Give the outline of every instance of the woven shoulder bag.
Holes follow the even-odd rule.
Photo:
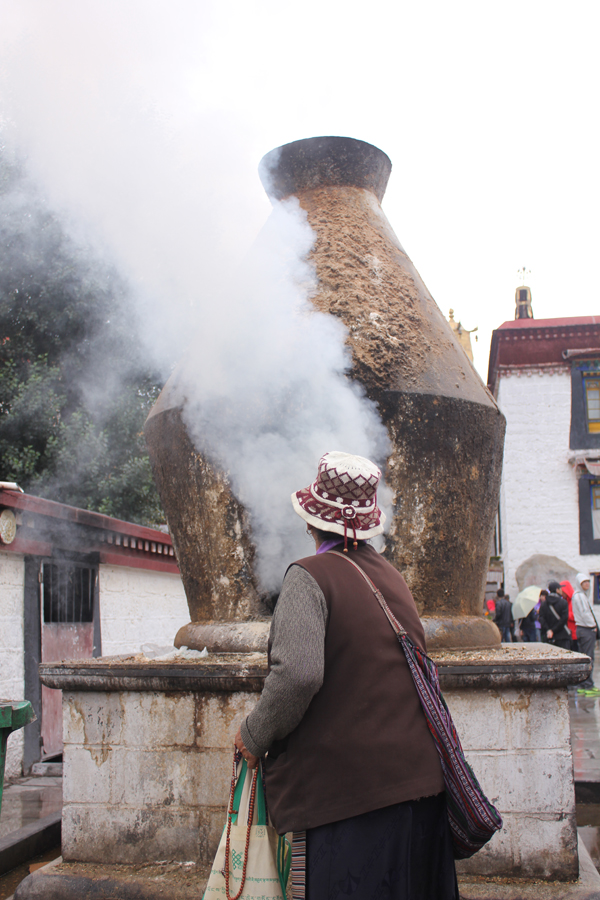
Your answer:
[[[370,587],[393,629],[404,653],[431,733],[439,754],[445,783],[448,814],[455,859],[468,859],[484,846],[502,826],[501,816],[483,792],[476,777],[466,759],[450,713],[440,689],[437,665],[420,648],[413,643],[405,630],[392,613],[382,594],[362,568],[346,555],[335,551],[328,551],[353,565]]]

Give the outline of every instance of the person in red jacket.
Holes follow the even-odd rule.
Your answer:
[[[571,644],[571,650],[578,651],[576,624],[572,607],[572,598],[574,591],[569,581],[565,580],[560,583],[560,587],[558,593],[567,601],[569,614],[568,615],[567,626],[571,634],[572,643]]]

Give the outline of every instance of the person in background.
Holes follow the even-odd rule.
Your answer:
[[[536,638],[538,642],[542,642],[541,629],[541,625],[539,617],[540,609],[541,605],[546,599],[548,595],[548,591],[546,589],[542,589],[540,592],[539,600],[534,608],[536,613],[536,621],[535,623],[537,632],[537,636]]]
[[[595,687],[593,679],[594,657],[598,629],[598,625],[589,596],[590,582],[590,576],[584,573],[579,573],[576,577],[578,588],[572,595],[572,605],[577,628],[579,651],[591,658],[592,666],[590,674],[586,680],[579,685],[577,692],[592,696],[600,696],[600,690]]]
[[[502,642],[512,642],[511,631],[511,624],[513,620],[511,603],[506,598],[503,589],[497,590],[497,597],[495,610],[494,621],[501,633],[502,638]]]
[[[511,609],[511,613],[509,629],[510,629],[511,642],[517,642],[521,640],[518,634],[519,629],[517,627],[518,623],[515,622],[512,612],[512,604],[509,594],[505,594],[505,599],[510,605]]]
[[[560,588],[558,592],[567,602],[569,611],[569,616],[567,622],[567,626],[571,634],[572,641],[570,649],[576,652],[578,651],[577,634],[577,628],[575,619],[573,613],[572,604],[573,588],[568,580],[566,580],[560,583]]]
[[[567,627],[568,613],[568,603],[558,592],[560,585],[557,581],[551,581],[548,586],[549,592],[545,600],[541,605],[539,614],[541,626],[542,641],[550,643],[563,649],[570,649],[571,641],[571,633]]]
[[[539,605],[539,599],[537,604],[535,605],[527,616],[521,619],[520,628],[521,637],[524,642],[538,642],[537,613],[537,609]]]

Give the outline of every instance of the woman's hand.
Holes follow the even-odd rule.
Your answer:
[[[548,639],[552,639],[554,635],[552,630],[547,630],[547,637]]]
[[[241,751],[242,755],[246,761],[249,769],[254,769],[258,765],[259,759],[258,757],[251,754],[244,744],[241,733],[241,728],[239,728],[235,738],[235,746]]]

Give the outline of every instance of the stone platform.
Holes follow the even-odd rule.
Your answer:
[[[63,815],[62,850],[65,861],[142,864],[163,860],[204,864],[212,861],[222,831],[231,776],[234,737],[241,720],[252,708],[266,676],[266,657],[262,654],[223,654],[192,661],[150,662],[140,657],[100,659],[40,667],[43,684],[63,689]]]
[[[458,876],[460,900],[600,900],[600,875],[596,869],[584,844],[580,839],[578,848],[579,864],[579,875],[575,881],[567,883],[563,881],[545,881],[533,879],[496,879],[474,878],[470,876]]]
[[[14,900],[113,900],[117,897],[121,900],[180,900],[183,896],[188,900],[202,900],[210,867],[191,864],[162,863],[135,866],[68,863],[58,860],[32,874],[15,892]],[[483,879],[471,880],[467,877],[459,877],[460,900],[600,900],[600,878],[584,846],[580,843],[580,875],[574,883],[530,881],[511,882],[504,878],[494,881]]]
[[[503,816],[503,827],[482,850],[470,859],[457,863],[457,869],[462,875],[569,880],[578,877],[578,861],[574,787],[567,686],[581,680],[581,674],[590,665],[587,657],[544,644],[509,644],[493,651],[457,652],[436,655],[443,690],[467,757],[487,795]]]
[[[202,900],[210,870],[208,865],[165,863],[132,866],[71,863],[57,860],[27,877],[15,891],[14,900],[101,900],[184,900]]]
[[[41,665],[42,683],[63,690],[65,752],[64,756],[63,857],[67,866],[147,866],[148,862],[202,867],[211,862],[223,827],[230,778],[233,738],[240,720],[252,707],[266,675],[266,658],[262,653],[213,655],[201,660],[157,662],[136,657],[92,660]],[[441,683],[468,758],[483,787],[504,818],[504,827],[476,857],[458,864],[466,899],[498,896],[514,900],[521,894],[496,892],[503,889],[563,882],[563,897],[600,896],[574,893],[579,873],[567,687],[587,678],[589,658],[543,644],[531,645],[504,645],[494,650],[436,653]],[[26,878],[18,898],[38,895],[29,893]],[[481,894],[486,884],[497,893]]]

